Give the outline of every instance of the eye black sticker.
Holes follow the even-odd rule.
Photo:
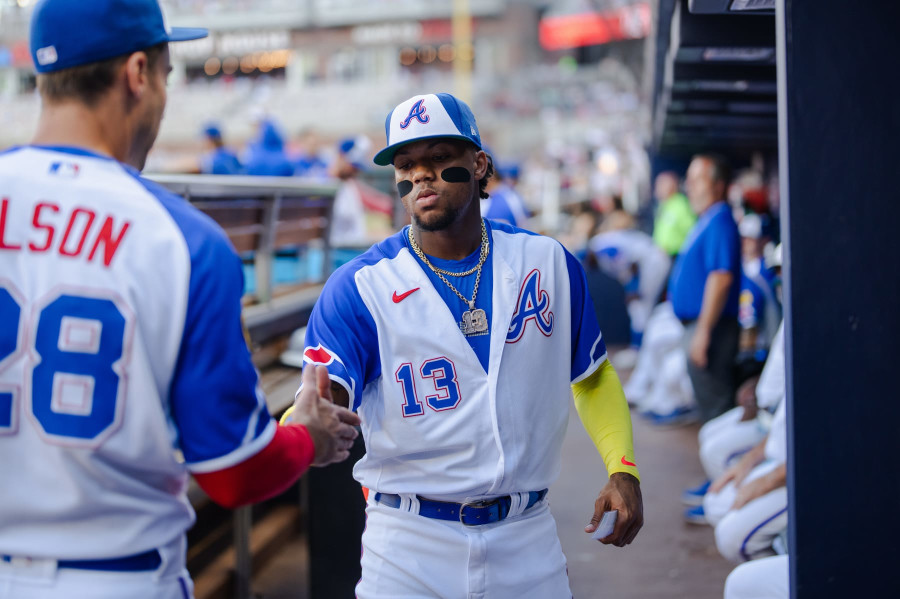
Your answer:
[[[403,198],[412,191],[413,187],[412,181],[404,180],[397,183],[397,187],[400,197]]]
[[[457,167],[449,167],[441,172],[441,178],[445,181],[451,183],[465,183],[470,181],[472,177],[472,173],[465,168],[456,166]]]

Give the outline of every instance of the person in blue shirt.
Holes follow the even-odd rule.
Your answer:
[[[243,173],[243,168],[236,154],[225,146],[221,129],[217,124],[209,123],[203,129],[207,151],[200,159],[200,169],[203,174],[228,175],[236,175]]]
[[[259,131],[256,140],[248,146],[245,160],[246,174],[264,176],[293,176],[294,168],[287,156],[284,145],[284,138],[273,121],[264,118],[259,125]]]
[[[510,173],[506,164],[502,170],[490,149],[487,149],[486,153],[490,156],[495,168],[495,177],[490,178],[486,189],[488,197],[481,200],[481,211],[482,217],[507,223],[521,228],[530,216],[522,198],[511,184],[511,180],[502,173]],[[514,174],[518,175],[518,168]]]
[[[671,274],[668,293],[676,315],[685,325],[684,347],[688,357],[688,369],[702,421],[707,421],[723,413],[733,406],[735,390],[734,369],[739,339],[738,315],[741,274],[741,248],[738,230],[725,196],[729,180],[729,168],[723,158],[709,154],[694,156],[687,172],[686,186],[692,210],[700,217],[685,241]]]
[[[776,296],[776,274],[763,263],[763,248],[769,237],[766,228],[766,219],[754,213],[744,215],[738,226],[742,242],[742,273],[739,306],[739,321],[741,328],[738,359],[738,382],[761,371],[771,344],[782,318],[781,306]]]

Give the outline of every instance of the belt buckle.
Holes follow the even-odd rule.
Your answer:
[[[481,508],[485,508],[497,503],[497,499],[487,501],[480,499],[481,500],[469,501],[465,501],[460,504],[459,517],[460,523],[464,526],[472,527],[481,525],[480,523],[468,524],[464,521],[464,511],[466,507]]]

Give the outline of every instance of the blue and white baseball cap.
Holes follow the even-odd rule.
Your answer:
[[[414,96],[397,106],[388,116],[385,123],[387,146],[376,154],[374,158],[375,164],[383,166],[391,164],[395,153],[399,147],[415,141],[432,138],[453,138],[472,142],[479,150],[483,148],[474,115],[466,103],[447,93]]]
[[[207,37],[208,31],[202,28],[167,28],[158,0],[39,0],[31,15],[30,50],[37,73],[47,73],[104,60],[133,52],[165,42],[185,41]]]

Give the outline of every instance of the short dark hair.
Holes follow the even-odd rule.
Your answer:
[[[485,176],[479,180],[479,195],[481,199],[487,199],[489,195],[486,190],[489,180],[494,174],[494,169],[492,157],[489,154],[485,153],[487,160],[487,170]]]
[[[694,157],[709,161],[712,167],[711,178],[713,183],[721,182],[727,190],[730,183],[732,174],[730,165],[725,157],[716,153],[702,153]]]
[[[67,99],[76,99],[89,106],[93,106],[113,84],[117,70],[133,52],[112,58],[43,74],[37,74],[37,87],[42,97],[51,101],[59,101]],[[154,69],[167,45],[167,41],[141,50],[147,55],[149,70]]]

